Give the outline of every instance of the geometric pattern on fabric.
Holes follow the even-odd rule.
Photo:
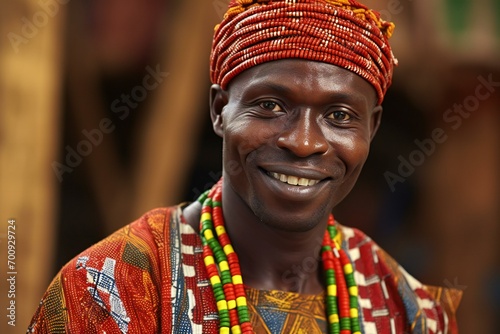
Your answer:
[[[145,271],[150,271],[149,262],[146,254],[140,251],[138,247],[137,247],[131,243],[127,243],[123,252],[122,259],[123,261],[139,268]]]
[[[33,317],[28,330],[34,333],[167,333],[218,333],[218,321],[217,310],[211,286],[208,281],[201,251],[201,239],[191,230],[186,230],[186,224],[181,223],[181,206],[153,210],[84,251],[65,265],[60,271],[46,291],[38,308]]]
[[[87,277],[89,285],[87,289],[92,297],[100,306],[108,311],[117,324],[122,333],[128,333],[128,324],[130,321],[125,308],[121,299],[120,294],[116,285],[115,274],[115,270],[116,260],[107,257],[101,270],[84,265],[79,269],[84,268],[87,272]],[[77,261],[77,263],[81,263],[83,261]]]
[[[357,234],[355,230],[348,228],[342,227],[341,231],[343,239],[343,247],[347,247],[347,253],[355,270],[354,275],[358,289],[359,309],[365,333],[375,334],[378,333],[388,333],[392,334],[409,332],[409,327],[405,317],[404,312],[400,312],[404,307],[401,299],[390,278],[390,272],[385,269],[381,262],[377,252],[373,246],[373,242],[364,239],[364,235]],[[371,259],[372,261],[361,260],[363,259]]]
[[[28,329],[32,333],[192,333],[214,334],[219,332],[218,312],[213,292],[204,264],[200,236],[188,225],[183,222],[181,206],[169,208],[155,209],[86,250],[65,265],[54,279],[44,295]],[[455,312],[462,294],[456,290],[422,285],[402,269],[396,262],[360,231],[340,226],[339,230],[343,237],[342,245],[354,266],[354,277],[359,289],[358,308],[363,333],[456,333]],[[305,301],[291,293],[279,291],[261,291],[247,289],[251,321],[255,328],[263,328],[263,333],[300,333],[301,329],[309,333],[320,333],[326,329],[324,297],[314,296],[313,300]]]
[[[425,286],[409,274],[391,257],[381,249],[368,237],[359,230],[339,225],[343,240],[342,246],[346,251],[353,265],[355,281],[358,286],[359,311],[365,334],[389,333],[424,333],[428,334],[451,333],[457,333],[455,312],[461,297],[461,292],[456,290],[440,288],[438,292],[454,298],[443,299],[430,292],[435,288]]]
[[[62,291],[60,287],[62,283],[56,278],[49,289],[50,290],[49,297],[44,301],[44,305],[48,313],[55,316],[51,317],[47,323],[47,332],[54,333],[65,333],[65,329],[66,315],[64,311],[64,299],[62,295]],[[27,332],[31,332],[29,328]]]
[[[250,320],[256,333],[270,334],[303,333],[328,333],[325,309],[325,295],[322,293],[318,295],[307,295],[296,293],[272,290],[272,291],[259,290],[246,287],[245,289],[250,312]]]
[[[177,207],[177,209],[172,211],[170,226],[171,240],[171,263],[173,282],[177,279],[177,283],[173,283],[171,287],[172,305],[172,313],[175,318],[172,324],[171,333],[188,334],[200,334],[219,333],[219,327],[218,313],[212,288],[209,281],[203,259],[202,244],[199,235],[187,224],[183,220],[181,207]],[[173,265],[177,262],[177,266]]]

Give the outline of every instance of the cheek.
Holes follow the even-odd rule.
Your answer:
[[[243,121],[239,122],[233,121],[224,129],[223,142],[223,161],[225,174],[232,179],[232,184],[236,187],[242,189],[249,180],[247,174],[249,167],[253,165],[252,162],[257,156],[260,151],[259,149],[264,148],[272,142],[274,135],[269,129],[269,127],[259,125],[251,121]],[[241,176],[246,175],[245,178]]]
[[[368,156],[370,144],[369,140],[363,136],[345,136],[347,137],[337,138],[335,147],[337,151],[340,158],[346,165],[348,172],[359,171],[364,164]]]
[[[344,170],[343,181],[333,198],[333,202],[334,206],[341,202],[350,192],[356,183],[369,153],[369,141],[352,138],[347,138],[343,137],[342,144],[335,147],[336,153],[339,159],[343,164],[345,169]]]
[[[233,176],[240,176],[248,159],[248,155],[255,149],[254,139],[248,135],[249,131],[243,126],[235,126],[232,122],[231,126],[225,127],[223,138],[223,161],[225,173],[232,177]],[[232,182],[236,184],[240,181]]]
[[[243,159],[253,152],[256,152],[260,148],[268,145],[274,141],[275,133],[271,127],[265,124],[259,124],[262,122],[248,121],[242,121],[240,122],[232,122],[225,130],[224,141],[227,146],[227,148],[231,150],[232,154],[238,154]]]

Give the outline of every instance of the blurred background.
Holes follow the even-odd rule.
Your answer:
[[[81,251],[152,208],[191,201],[221,176],[221,141],[212,132],[208,111],[208,59],[214,25],[222,19],[228,0],[86,0],[3,0],[0,4],[0,306],[0,333],[23,333],[45,289],[61,266]],[[361,228],[390,253],[413,275],[425,283],[466,290],[457,316],[462,333],[494,333],[500,324],[500,212],[499,208],[500,132],[500,0],[373,0],[364,2],[398,25],[390,44],[401,65],[395,71],[394,82],[385,100],[383,121],[361,179],[349,197],[335,210],[336,218],[344,224]],[[8,325],[9,285],[7,281],[7,232],[10,218],[16,221],[16,327]]]

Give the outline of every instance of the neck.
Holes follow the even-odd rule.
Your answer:
[[[238,256],[245,285],[258,289],[290,291],[309,294],[316,294],[324,290],[320,253],[323,236],[325,232],[328,217],[324,217],[324,222],[316,225],[313,229],[303,232],[282,231],[272,227],[259,219],[242,199],[239,195],[235,193],[227,181],[224,180],[222,202],[223,212],[226,229],[234,249]]]

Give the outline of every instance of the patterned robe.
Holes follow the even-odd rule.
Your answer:
[[[200,238],[190,226],[183,222],[181,206],[153,210],[83,252],[65,265],[54,279],[43,297],[28,329],[32,333],[218,333],[218,315],[213,294],[204,265]],[[355,269],[355,279],[359,289],[359,311],[363,333],[456,333],[455,311],[462,295],[459,291],[442,288],[424,286],[409,275],[391,258],[372,241],[360,231],[339,225],[343,239],[342,246],[348,254]],[[309,296],[280,291],[260,291],[246,287],[252,322],[257,333],[320,333],[327,329],[324,311],[324,296]]]

